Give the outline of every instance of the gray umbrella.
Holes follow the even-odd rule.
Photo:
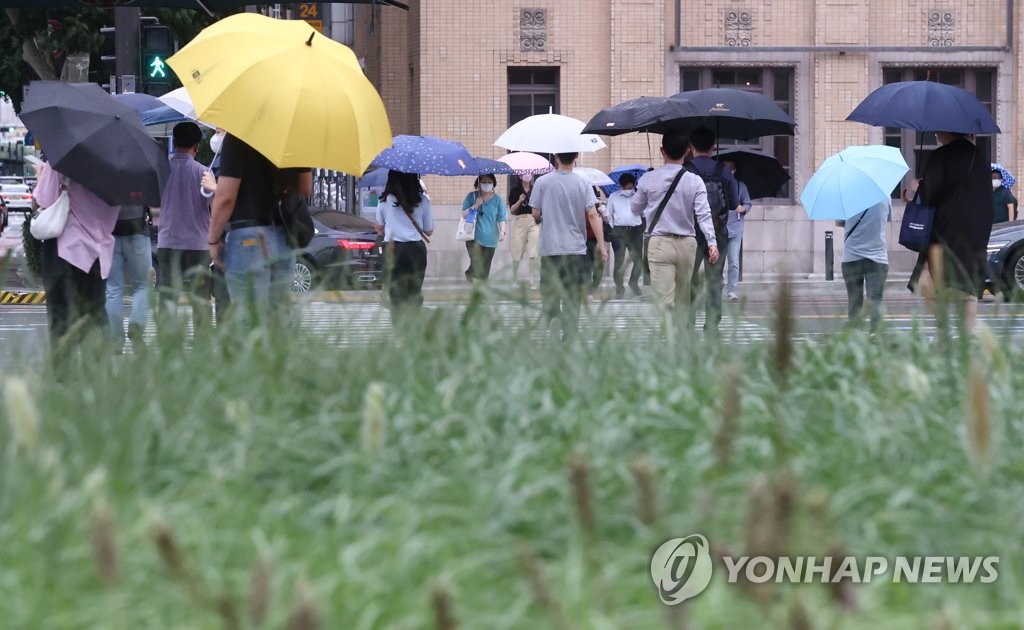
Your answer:
[[[55,169],[83,186],[110,205],[132,204],[158,207],[169,170],[167,151],[156,141],[150,137],[135,110],[119,103],[96,84],[74,84],[48,81],[31,83],[20,117],[39,143],[48,160]]]

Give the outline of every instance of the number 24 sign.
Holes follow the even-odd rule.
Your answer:
[[[320,20],[320,3],[301,3],[298,5],[299,11],[299,18],[305,20]]]

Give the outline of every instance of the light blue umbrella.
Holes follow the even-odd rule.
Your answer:
[[[827,159],[809,181],[800,197],[803,206],[811,220],[845,220],[879,203],[887,200],[909,169],[899,149],[893,147],[872,145],[868,146],[850,147]]]
[[[1016,181],[1015,177],[1004,167],[1000,164],[996,163],[991,163],[991,169],[994,171],[998,171],[1001,175],[1003,186],[1007,188],[1011,188],[1015,185]]]

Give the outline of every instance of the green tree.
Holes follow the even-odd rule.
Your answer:
[[[84,6],[72,9],[5,9],[7,19],[0,18],[0,89],[9,95],[17,110],[21,107],[22,87],[32,80],[58,80],[68,53],[87,53],[90,57],[90,69],[103,70],[100,50],[105,42],[99,28],[113,25],[113,12],[107,9]],[[234,11],[219,13],[212,17],[204,13],[191,10],[154,9],[143,10],[143,14],[157,17],[161,23],[168,26],[182,45],[193,39],[198,32],[215,21]]]

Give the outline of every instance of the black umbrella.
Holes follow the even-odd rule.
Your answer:
[[[49,81],[31,83],[20,117],[39,143],[47,158],[56,170],[80,184],[110,205],[141,204],[156,207],[161,204],[161,194],[169,169],[167,151],[147,133],[136,110],[119,103],[96,84],[76,84]]]
[[[698,116],[700,112],[691,104],[664,97],[639,97],[599,111],[589,122],[582,132],[611,136],[635,132],[650,132],[661,133],[666,124],[685,118]]]
[[[775,102],[759,94],[731,88],[710,88],[680,93],[670,96],[669,100],[688,104],[697,110],[697,116],[683,118],[667,123],[668,128],[677,129],[688,133],[699,127],[706,127],[714,131],[719,138],[746,140],[775,135],[794,135],[795,123]]]
[[[779,191],[791,178],[778,160],[771,156],[750,151],[737,150],[718,155],[716,159],[732,161],[736,166],[736,178],[745,184],[752,199],[775,197]]]

